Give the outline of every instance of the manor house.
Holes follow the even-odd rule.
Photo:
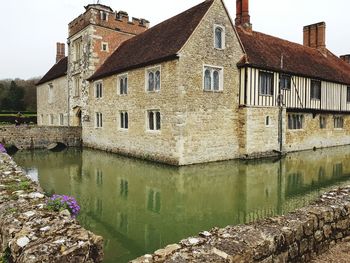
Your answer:
[[[114,11],[109,7],[99,4],[85,6],[85,12],[69,24],[68,45],[68,56],[65,56],[65,45],[58,42],[56,63],[38,83],[38,125],[82,126],[82,140],[85,146],[176,165],[183,165],[240,158],[249,158],[274,155],[287,152],[350,144],[350,54],[338,57],[326,48],[326,24],[322,22],[303,27],[303,45],[254,31],[250,20],[248,0],[236,0],[236,18],[232,21],[223,0],[207,0],[153,27],[145,19],[129,18],[128,12]]]

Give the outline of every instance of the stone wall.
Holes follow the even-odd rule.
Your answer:
[[[67,126],[68,124],[68,87],[67,76],[64,76],[48,82],[37,86],[37,121],[38,125],[42,125],[49,126],[47,125],[57,126],[61,124]],[[49,99],[49,84],[52,85],[52,90],[51,99]],[[63,123],[60,123],[60,114],[63,114]],[[53,119],[51,124],[50,121],[50,114]]]
[[[15,145],[18,149],[35,149],[46,148],[50,144],[55,142],[59,142],[63,143],[68,146],[75,147],[81,146],[81,127],[65,127],[43,126],[34,126],[26,125],[16,126],[0,126],[0,143],[7,144],[11,144]]]
[[[308,262],[316,254],[321,254],[337,242],[341,241],[350,235],[350,186],[348,187],[334,190],[322,195],[318,200],[306,207],[284,216],[280,216],[267,219],[251,224],[235,226],[228,226],[222,229],[214,228],[209,231],[204,231],[197,236],[182,240],[179,244],[170,245],[163,249],[157,250],[154,254],[141,257],[133,261],[134,263],[147,262],[260,262],[268,263],[277,262]]]
[[[287,129],[286,138],[285,151],[289,152],[292,151],[297,151],[310,149],[317,148],[322,148],[335,146],[346,145],[350,144],[350,117],[346,115],[338,115],[343,117],[344,121],[344,125],[342,129],[334,128],[334,114],[318,114],[314,116],[312,114],[308,114],[304,113],[303,116],[304,116],[303,129],[297,130],[291,130]],[[320,116],[325,117],[326,119],[326,127],[323,129],[320,128]]]
[[[70,214],[68,210],[57,212],[45,209],[45,204],[47,200],[39,186],[32,182],[7,154],[0,153],[0,262],[36,263],[43,262],[86,262],[90,263],[97,262],[102,262],[103,256],[103,239],[84,229],[77,222]]]

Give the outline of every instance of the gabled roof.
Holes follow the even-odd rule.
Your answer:
[[[327,81],[350,85],[350,65],[339,58],[327,50],[326,56],[316,49],[308,47],[258,32],[248,32],[237,26],[236,29],[243,45],[246,53],[245,57],[238,63],[239,68],[246,65],[264,69],[277,71],[324,80]]]
[[[67,70],[68,58],[66,57],[64,58],[63,58],[54,65],[44,76],[36,85],[39,85],[47,82],[58,78],[66,75],[67,74]]]
[[[94,80],[132,69],[167,61],[177,58],[177,54],[192,34],[212,4],[214,0],[206,0],[206,1],[149,29],[142,33],[124,42],[104,63],[90,78],[89,80]]]

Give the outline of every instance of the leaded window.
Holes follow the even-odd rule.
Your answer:
[[[160,91],[161,85],[161,75],[160,68],[158,67],[150,69],[147,70],[147,91]]]
[[[120,95],[124,95],[128,94],[128,77],[127,75],[123,75],[118,77],[119,87],[118,86],[119,93]]]
[[[288,129],[295,130],[299,129],[303,129],[304,116],[301,114],[289,114],[288,117]]]
[[[291,76],[285,74],[281,74],[280,77],[280,82],[279,84],[281,89],[290,90],[291,88]]]
[[[311,87],[310,94],[310,98],[316,100],[320,100],[321,98],[321,82],[316,80],[311,80]]]
[[[128,129],[128,112],[120,112],[120,128],[123,129]]]
[[[150,110],[147,115],[148,119],[148,130],[160,130],[161,128],[161,115],[159,110]]]
[[[214,67],[206,66],[204,68],[204,76],[203,83],[204,87],[203,87],[205,91],[219,91],[223,89],[223,69],[218,67]]]
[[[266,72],[260,71],[259,74],[259,94],[262,95],[272,96],[274,91],[273,90],[273,73]]]
[[[216,26],[215,29],[215,48],[222,49],[223,49],[224,35],[224,31],[222,27],[218,26]]]

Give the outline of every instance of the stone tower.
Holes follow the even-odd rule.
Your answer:
[[[149,26],[149,22],[144,19],[133,18],[130,20],[127,12],[121,11],[113,11],[110,7],[99,4],[93,4],[85,6],[85,12],[69,23],[68,50],[68,67],[67,71],[68,85],[69,126],[78,126],[85,122],[90,121],[90,114],[88,111],[89,84],[87,80],[112,53],[119,47],[121,43],[147,30]]]

